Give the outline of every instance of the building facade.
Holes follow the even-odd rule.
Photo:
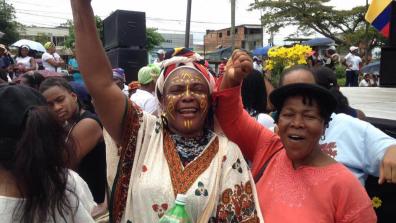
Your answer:
[[[185,34],[167,33],[160,33],[165,40],[166,41],[162,42],[160,46],[156,48],[158,48],[167,49],[180,47],[184,47],[185,43]],[[189,39],[189,47],[191,48],[193,45],[193,36],[194,35],[190,34]]]
[[[69,34],[69,31],[67,27],[37,27],[33,26],[35,27],[23,27],[20,31],[19,29],[19,34],[21,39],[27,39],[40,42],[50,41],[54,42],[57,47],[63,47],[66,39]]]
[[[148,52],[149,56],[149,63],[153,63],[157,57],[156,53],[159,49],[168,50],[175,48],[184,47],[185,43],[185,34],[169,33],[160,33],[164,40],[160,45],[155,47],[151,52]],[[189,48],[193,48],[193,36],[194,35],[190,34],[189,39]]]
[[[242,48],[249,51],[253,50],[258,47],[262,47],[263,43],[263,30],[261,25],[240,25],[235,27],[235,48]],[[206,52],[212,52],[220,48],[226,48],[231,46],[231,28],[225,28],[227,29],[215,30],[207,30],[204,39],[204,46]]]

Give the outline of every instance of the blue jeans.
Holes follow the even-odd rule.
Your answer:
[[[357,87],[358,85],[358,71],[353,70],[349,70],[347,71],[346,72],[346,81],[345,86],[348,87]]]

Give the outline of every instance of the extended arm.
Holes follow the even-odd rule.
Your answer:
[[[122,124],[122,120],[124,116],[126,105],[126,100],[124,95],[120,89],[113,83],[111,66],[106,56],[100,40],[97,34],[93,11],[90,0],[71,0],[71,3],[75,28],[76,42],[76,48],[78,52],[77,58],[79,63],[79,68],[89,91],[94,100],[95,107],[98,114],[105,127],[114,140],[119,144],[121,144]]]
[[[393,183],[396,183],[396,144],[395,144],[388,147],[380,165],[379,185],[385,182]]]
[[[383,132],[379,129],[368,123],[365,130],[364,141],[364,148],[362,148],[366,155],[365,157],[366,171],[370,174],[375,176],[379,176],[379,183],[381,184],[385,182],[392,183],[396,183],[396,140]]]
[[[243,109],[242,101],[240,91],[240,84],[242,81],[245,73],[241,72],[237,73],[233,72],[229,72],[229,62],[226,68],[226,72],[223,79],[219,80],[220,91],[216,95],[218,102],[216,110],[216,116],[224,132],[229,139],[237,144],[248,159],[253,162],[252,169],[253,176],[255,176],[259,171],[262,165],[271,157],[273,153],[282,148],[283,146],[278,136],[262,126]],[[239,76],[234,78],[235,74]]]

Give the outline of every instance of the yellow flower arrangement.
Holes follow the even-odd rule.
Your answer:
[[[372,203],[373,207],[377,209],[382,206],[382,200],[378,197],[374,196],[372,199]]]
[[[307,64],[307,59],[308,55],[312,52],[312,48],[308,46],[297,44],[290,48],[284,47],[276,47],[269,49],[268,54],[269,59],[266,60],[266,64],[265,69],[271,71],[272,78],[273,84],[277,85],[277,81],[278,81],[283,70],[295,65],[302,64]]]

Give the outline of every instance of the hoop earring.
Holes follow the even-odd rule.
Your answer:
[[[320,139],[323,141],[326,139],[325,135],[323,134]]]

